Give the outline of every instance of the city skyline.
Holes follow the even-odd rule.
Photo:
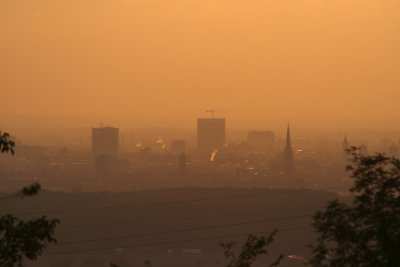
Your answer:
[[[400,0],[0,0],[0,241],[0,267],[241,267],[290,266],[307,267],[338,266],[399,267],[400,260]]]

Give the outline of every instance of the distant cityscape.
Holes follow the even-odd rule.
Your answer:
[[[371,150],[364,141],[357,140],[353,141],[350,136],[344,134],[340,142],[328,138],[316,140],[295,137],[289,124],[280,139],[272,130],[249,130],[244,138],[227,139],[226,118],[210,118],[197,118],[197,130],[193,136],[177,130],[164,136],[155,129],[151,134],[147,133],[140,137],[132,132],[122,131],[118,128],[102,124],[90,130],[90,146],[79,145],[71,146],[41,146],[25,145],[16,135],[16,153],[14,157],[1,156],[0,171],[4,180],[9,182],[2,184],[2,190],[11,190],[29,181],[38,180],[50,190],[75,191],[122,190],[137,190],[158,187],[195,186],[226,186],[286,188],[304,188],[329,189],[334,187],[334,191],[346,190],[349,184],[345,169],[347,162],[346,150],[352,146],[360,147],[362,153],[381,152],[391,156],[398,156],[399,142],[389,139],[384,139]]]

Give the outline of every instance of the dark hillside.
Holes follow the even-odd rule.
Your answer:
[[[309,215],[324,206],[326,201],[336,196],[332,193],[307,190],[248,189],[230,188],[208,189],[202,188],[176,188],[168,189],[122,193],[79,193],[43,192],[37,197],[29,199],[8,201],[1,204],[1,209],[25,217],[45,215],[60,219],[61,223],[57,231],[58,245],[50,247],[37,264],[29,266],[93,266],[89,260],[103,262],[113,261],[122,263],[126,266],[143,266],[144,260],[151,259],[154,266],[222,266],[223,260],[221,250],[217,245],[219,241],[244,240],[245,234],[268,232],[275,228],[280,230],[271,249],[275,254],[282,252],[288,255],[293,254],[307,256],[308,246],[313,239]]]

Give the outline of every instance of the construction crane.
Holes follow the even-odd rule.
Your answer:
[[[221,110],[223,109],[219,110],[216,110],[213,108],[210,109],[205,111],[208,113],[211,113],[211,118],[214,119],[215,112],[220,112],[229,111],[233,111],[228,109]]]

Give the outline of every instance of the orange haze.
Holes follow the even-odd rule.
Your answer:
[[[322,127],[372,126],[383,127],[397,125],[400,119],[400,0],[73,0],[65,1],[43,0],[1,0],[0,5],[0,86],[2,102],[0,110],[0,123],[7,126],[13,118],[20,118],[19,123],[33,123],[35,119],[49,125],[72,123],[93,125],[101,120],[110,121],[115,125],[136,127],[151,126],[194,127],[197,116],[210,116],[203,111],[211,107],[230,110],[215,115],[227,117],[229,127],[266,127],[270,124],[294,122],[299,125],[318,125]]]

